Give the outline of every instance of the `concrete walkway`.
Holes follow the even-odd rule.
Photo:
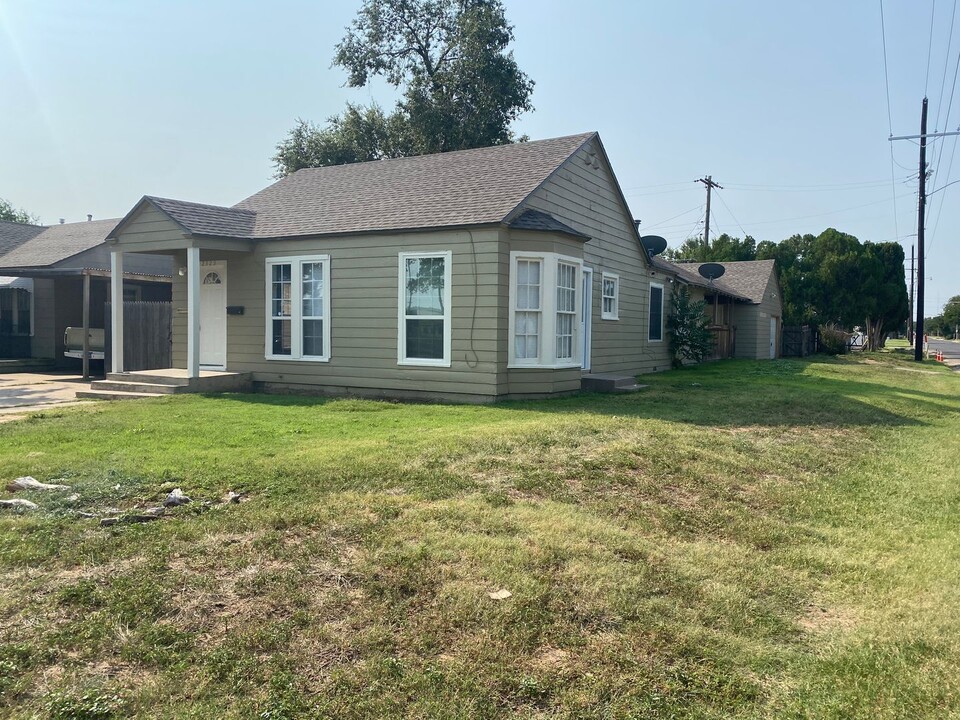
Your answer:
[[[0,423],[20,419],[26,416],[27,412],[81,404],[75,395],[78,390],[89,389],[89,381],[84,381],[80,375],[53,373],[10,373],[0,375]]]

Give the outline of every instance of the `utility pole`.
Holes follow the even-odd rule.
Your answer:
[[[924,234],[925,208],[927,195],[926,190],[926,144],[928,138],[936,138],[960,135],[960,131],[926,133],[928,100],[925,96],[922,102],[921,125],[921,131],[919,135],[889,137],[889,141],[920,139],[918,220],[917,265],[916,316],[915,335],[914,339],[915,349],[915,358],[918,362],[922,360],[923,337],[924,285],[925,281]]]
[[[911,245],[911,252],[910,279],[909,302],[908,327],[908,337],[910,342],[913,343],[914,339],[914,326],[913,321],[914,299],[914,284],[915,280],[914,257],[914,245]]]
[[[712,176],[708,175],[695,181],[704,184],[707,193],[706,202],[706,211],[704,237],[704,243],[706,248],[709,248],[710,209],[711,199],[711,192],[712,188],[723,189],[720,185],[712,181]]]
[[[926,156],[928,99],[924,96],[922,103],[920,139],[919,176],[918,226],[917,249],[917,263],[916,318],[914,342],[915,346],[915,361],[920,362],[922,358],[924,330],[923,326],[925,265],[924,258],[926,187]]]

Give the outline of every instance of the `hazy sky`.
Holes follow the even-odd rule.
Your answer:
[[[709,174],[725,188],[714,195],[711,230],[769,241],[834,227],[869,241],[901,240],[908,256],[915,238],[918,146],[910,141],[896,142],[891,166],[879,1],[726,1],[506,0],[508,18],[515,26],[515,55],[522,69],[535,80],[534,109],[516,128],[534,140],[598,129],[633,212],[645,233],[663,234],[673,246],[702,231],[704,190],[694,179]],[[298,117],[320,122],[341,109],[346,101],[392,105],[397,94],[387,85],[355,90],[342,87],[346,74],[329,66],[334,48],[361,1],[318,2],[215,0],[0,0],[0,196],[40,217],[42,223],[123,216],[144,193],[230,206],[271,182],[273,149]],[[918,133],[923,92],[930,97],[930,130],[956,130],[960,124],[960,92],[947,115],[960,48],[960,26],[947,53],[956,1],[937,2],[931,30],[932,0],[884,0],[893,135]],[[927,316],[960,290],[960,183],[932,195],[927,227]],[[932,191],[960,177],[960,157],[949,173],[956,137],[931,144]]]

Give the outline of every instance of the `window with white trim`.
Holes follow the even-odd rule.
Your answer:
[[[649,321],[648,339],[651,341],[662,341],[663,337],[663,310],[664,294],[663,285],[654,283],[650,283],[649,306],[649,311],[648,315]]]
[[[398,363],[407,365],[450,366],[451,348],[451,277],[452,253],[448,251],[431,253],[399,253],[399,292]]]
[[[576,293],[577,289],[577,265],[571,263],[559,261],[557,265],[556,343],[556,357],[558,361],[565,360],[572,360],[574,355],[574,328],[577,315]]]
[[[514,337],[515,349],[515,357],[518,361],[529,360],[536,360],[539,356],[542,296],[542,261],[538,259],[523,259],[516,262],[516,303]]]
[[[267,311],[266,316],[266,359],[325,361],[330,359],[329,274],[329,255],[270,258],[266,260]]]
[[[582,260],[550,253],[532,253],[512,252],[510,274],[509,367],[536,367],[559,368],[579,366],[582,353],[580,334]]]
[[[619,320],[619,276],[615,274],[603,272],[601,280],[602,296],[602,309],[601,318],[604,320]]]

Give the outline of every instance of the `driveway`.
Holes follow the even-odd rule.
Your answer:
[[[51,373],[9,373],[0,375],[0,422],[23,418],[26,412],[78,404],[85,401],[76,399],[76,390],[89,389],[89,381],[85,381],[78,375]]]

